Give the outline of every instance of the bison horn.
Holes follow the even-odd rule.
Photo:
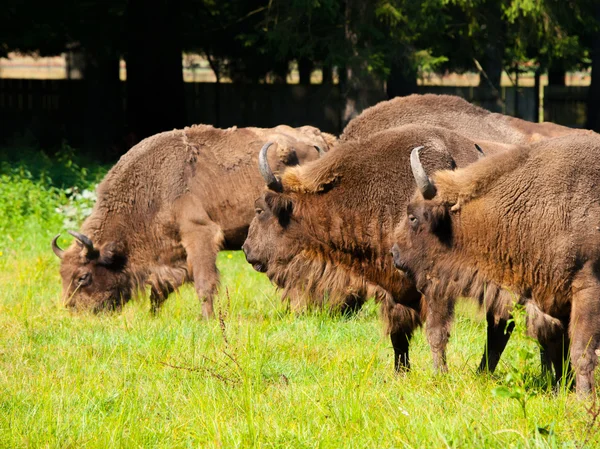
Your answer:
[[[58,246],[57,241],[61,234],[57,234],[52,241],[52,249],[55,254],[59,259],[63,259],[64,255],[64,250],[63,250]]]
[[[314,145],[315,148],[318,152],[320,158],[326,154],[326,151],[322,149],[322,148],[317,145]]]
[[[428,176],[423,167],[420,161],[419,155],[419,151],[424,147],[420,146],[413,149],[411,153],[410,158],[411,167],[417,186],[422,194],[424,198],[428,200],[433,198],[436,194],[436,188],[434,184]]]
[[[88,237],[78,232],[68,230],[70,231],[67,232],[71,235],[81,243],[86,249],[88,253],[94,251],[94,248],[92,240]]]
[[[277,191],[282,191],[282,186],[280,181],[276,178],[271,169],[268,162],[267,156],[267,152],[269,148],[274,142],[267,142],[261,149],[259,155],[259,170],[266,183],[267,187],[272,190]]]
[[[486,156],[485,155],[485,154],[481,147],[479,145],[475,143],[475,146],[478,153],[478,158],[480,159]]]

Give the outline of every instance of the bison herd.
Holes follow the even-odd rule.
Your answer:
[[[383,102],[366,110],[347,125],[339,139],[312,127],[238,128],[223,130],[203,125],[158,134],[139,143],[120,159],[98,187],[98,201],[79,232],[69,231],[76,239],[68,249],[59,249],[56,237],[51,246],[61,261],[64,303],[71,308],[95,310],[116,309],[149,286],[152,312],[156,313],[169,294],[186,282],[193,282],[205,317],[211,318],[218,277],[215,261],[219,249],[242,249],[255,270],[266,273],[295,310],[323,306],[339,312],[357,310],[370,297],[377,301],[394,350],[394,364],[397,371],[410,369],[409,346],[413,332],[424,323],[436,370],[447,371],[446,351],[456,298],[467,297],[477,301],[487,316],[487,337],[479,371],[494,371],[513,329],[511,313],[517,303],[526,310],[528,332],[540,342],[543,368],[554,372],[556,382],[573,370],[578,394],[593,392],[600,338],[600,136],[590,131],[576,130],[549,123],[537,124],[486,111],[453,96],[414,95]]]

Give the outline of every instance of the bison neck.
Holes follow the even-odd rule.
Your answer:
[[[324,275],[308,274],[306,284],[321,284],[321,289],[331,291],[338,290],[343,291],[355,289],[382,288],[393,295],[399,291],[403,291],[406,281],[401,274],[394,269],[389,252],[393,242],[393,230],[400,219],[387,211],[369,211],[369,204],[354,204],[352,210],[336,208],[325,203],[316,209],[324,213],[305,215],[297,238],[303,241],[302,249],[296,257],[294,264],[297,270],[304,271],[300,265],[304,264]]]

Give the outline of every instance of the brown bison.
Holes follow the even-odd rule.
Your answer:
[[[280,126],[273,129],[243,128],[218,129],[211,126],[202,125],[162,133],[143,140],[122,157],[106,176],[97,189],[98,199],[91,214],[84,222],[80,232],[70,232],[76,239],[64,252],[57,245],[57,236],[52,243],[53,250],[60,259],[64,301],[67,306],[97,310],[118,307],[149,283],[152,310],[156,311],[172,291],[184,283],[193,281],[199,298],[203,301],[203,314],[208,317],[213,314],[213,298],[218,282],[218,273],[215,262],[219,249],[239,249],[245,238],[253,213],[253,203],[264,183],[255,169],[259,151],[265,142],[274,142],[278,150],[272,154],[271,162],[277,170],[318,158],[336,139],[311,127],[294,128]]]
[[[404,97],[398,97],[388,101],[384,101],[364,110],[360,115],[348,123],[340,137],[340,141],[359,140],[386,129],[409,124],[419,124],[437,126],[458,132],[476,141],[483,140],[502,142],[508,144],[524,144],[552,137],[575,133],[588,133],[592,131],[576,130],[551,123],[534,123],[497,113],[493,113],[469,103],[460,97],[448,95],[415,95]]]
[[[556,138],[487,158],[469,167],[455,171],[441,171],[429,177],[430,169],[421,166],[418,150],[413,150],[413,173],[419,189],[408,206],[393,251],[395,265],[413,278],[418,288],[428,297],[432,308],[444,307],[445,300],[459,295],[484,296],[492,303],[500,293],[499,286],[517,296],[533,298],[542,310],[569,325],[570,356],[576,375],[576,388],[579,393],[589,393],[593,388],[593,373],[598,358],[595,351],[600,345],[600,161],[600,137],[596,135],[580,135]],[[439,326],[449,315],[440,310]]]
[[[269,189],[256,202],[256,216],[252,222],[243,249],[249,262],[257,271],[264,272],[283,292],[284,297],[290,298],[293,308],[302,308],[307,302],[320,300],[335,308],[354,306],[348,299],[360,302],[373,295],[381,302],[383,315],[395,352],[395,366],[397,370],[409,367],[409,339],[425,317],[425,304],[411,280],[396,271],[388,254],[393,242],[393,231],[402,218],[413,190],[413,181],[409,163],[410,154],[415,145],[424,145],[428,150],[423,162],[429,171],[467,165],[481,157],[472,141],[456,133],[436,127],[411,125],[382,132],[361,141],[345,142],[317,162],[286,170],[280,180],[273,174],[266,160],[267,146],[261,152],[260,169]],[[496,318],[507,319],[507,311],[489,309],[490,343],[482,361],[482,369],[488,367],[487,360],[495,360],[493,370],[508,338],[504,336],[505,323]],[[506,145],[489,142],[483,147],[490,153],[508,151]]]

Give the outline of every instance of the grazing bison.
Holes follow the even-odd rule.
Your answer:
[[[366,109],[357,117],[348,123],[340,137],[340,141],[359,140],[386,129],[409,124],[419,124],[437,126],[458,132],[476,141],[483,140],[502,142],[508,144],[523,144],[572,133],[591,133],[591,131],[577,130],[551,123],[534,123],[485,110],[472,104],[457,96],[427,94],[422,96],[417,94],[381,102],[374,106]]]
[[[426,309],[421,295],[410,280],[396,271],[388,254],[393,242],[393,230],[400,223],[413,190],[413,181],[409,163],[410,152],[415,145],[424,145],[428,150],[424,162],[428,170],[433,170],[467,165],[480,157],[472,141],[456,133],[436,127],[411,125],[382,132],[361,141],[345,142],[321,159],[301,167],[287,169],[280,180],[272,173],[266,160],[268,145],[261,152],[260,169],[269,189],[256,201],[256,214],[243,247],[247,260],[257,271],[265,272],[291,302],[293,308],[301,308],[311,301],[328,301],[329,307],[340,308],[357,305],[348,302],[348,298],[359,303],[374,295],[381,303],[383,316],[395,351],[395,369],[409,368],[409,339],[425,317]],[[500,359],[494,352],[505,348],[504,327],[490,310],[489,334],[504,343],[490,346],[489,359]],[[508,146],[490,142],[483,147],[490,153],[506,151]],[[481,367],[488,367],[486,353]]]
[[[218,129],[211,126],[201,125],[157,134],[142,141],[125,154],[109,172],[97,189],[98,199],[91,214],[84,222],[80,232],[70,232],[75,238],[74,243],[64,252],[57,245],[57,236],[52,243],[53,251],[62,259],[61,268],[64,300],[67,306],[97,310],[118,307],[146,285],[150,285],[152,310],[156,311],[172,291],[184,283],[193,281],[199,298],[203,301],[203,314],[208,317],[213,314],[213,298],[218,282],[218,274],[215,262],[219,249],[239,249],[245,238],[253,213],[253,202],[260,193],[263,182],[256,169],[259,150],[265,142],[274,142],[278,150],[272,154],[271,164],[278,170],[317,158],[336,139],[311,127],[294,128],[280,126],[273,129],[243,128]]]
[[[501,286],[519,296],[532,298],[543,311],[569,325],[570,356],[576,375],[577,393],[589,393],[593,388],[593,372],[597,362],[596,350],[600,343],[600,161],[600,136],[580,135],[555,138],[487,158],[469,167],[455,171],[442,171],[429,177],[430,170],[419,163],[419,150],[413,150],[413,173],[419,189],[408,206],[393,251],[395,265],[413,278],[418,288],[429,298],[432,307],[437,308],[445,299],[462,295],[477,296],[484,295],[492,302],[500,292],[497,287],[484,291],[487,286]],[[423,157],[428,150],[424,149],[420,153]]]

